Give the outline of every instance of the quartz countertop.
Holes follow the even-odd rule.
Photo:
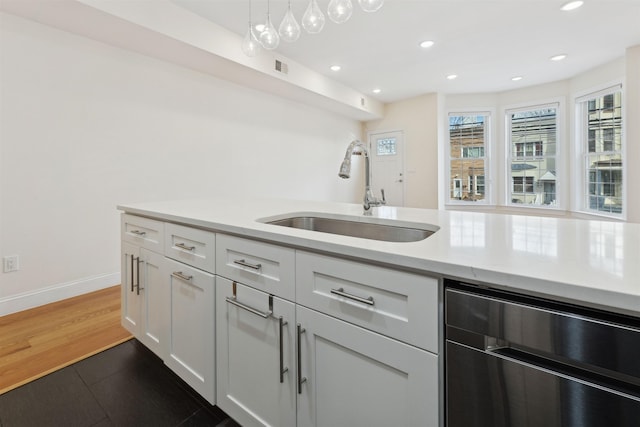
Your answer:
[[[572,219],[391,207],[374,208],[372,217],[364,217],[360,204],[291,200],[218,198],[126,204],[117,207],[126,212],[291,246],[415,270],[439,277],[443,276],[484,283],[504,289],[640,316],[640,224]],[[427,239],[416,242],[386,242],[290,228],[263,223],[257,220],[282,218],[292,213],[331,216],[351,216],[354,221],[392,219],[400,222],[435,225],[440,229]]]

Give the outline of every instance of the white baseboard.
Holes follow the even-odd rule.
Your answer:
[[[76,281],[50,286],[34,291],[7,297],[0,299],[0,316],[2,316],[32,308],[102,289],[119,284],[121,280],[120,272],[85,278]]]

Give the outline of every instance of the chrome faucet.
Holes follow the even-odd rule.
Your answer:
[[[365,191],[363,205],[364,211],[364,215],[371,215],[371,206],[378,206],[386,204],[384,190],[381,189],[382,199],[376,198],[373,194],[370,185],[370,160],[368,151],[365,144],[358,140],[353,140],[349,145],[346,151],[345,157],[340,167],[339,176],[344,179],[350,178],[351,162],[351,158],[353,154],[364,154],[365,160]]]

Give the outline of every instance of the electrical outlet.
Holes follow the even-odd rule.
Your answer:
[[[18,271],[19,267],[19,259],[18,255],[14,255],[10,256],[7,256],[3,257],[3,272],[6,273],[16,271]]]

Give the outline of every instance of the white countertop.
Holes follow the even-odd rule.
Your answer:
[[[119,209],[127,212],[156,218],[323,252],[369,260],[439,275],[487,283],[524,292],[640,316],[640,224],[580,220],[389,207],[373,208],[372,222],[381,218],[394,219],[403,222],[432,224],[441,228],[435,234],[419,242],[385,242],[303,230],[261,223],[255,220],[268,217],[282,217],[290,213],[318,213],[353,216],[353,220],[364,220],[361,204],[284,200],[213,199],[209,200],[186,200],[119,205]]]

